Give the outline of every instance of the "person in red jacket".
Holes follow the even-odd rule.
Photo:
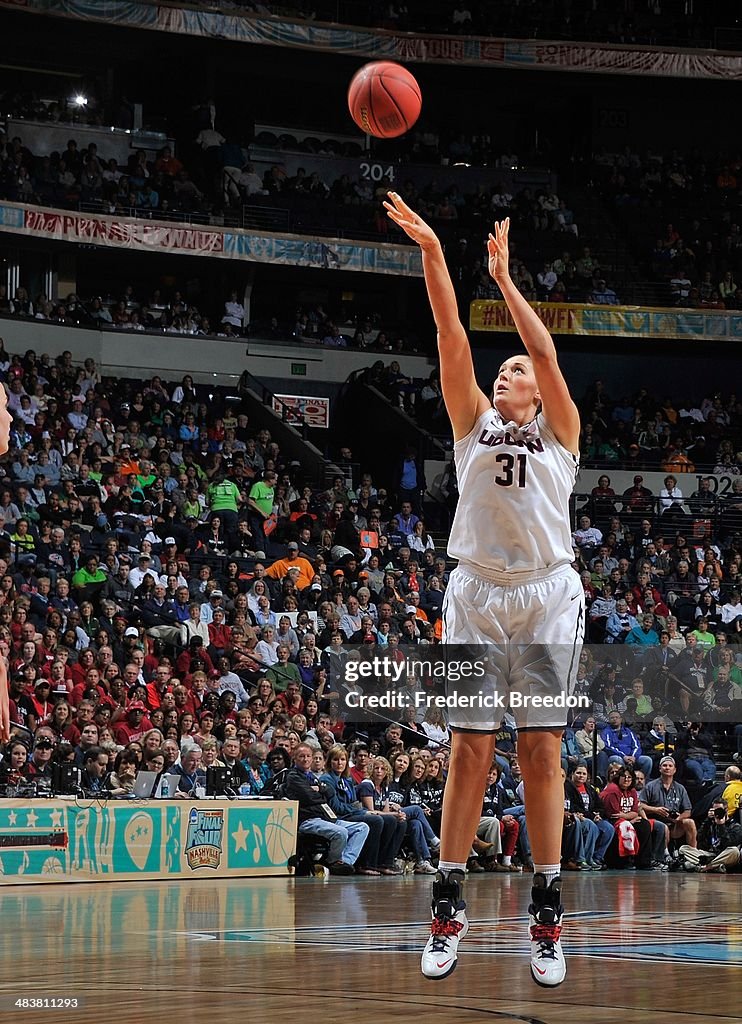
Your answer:
[[[634,602],[636,606],[643,606],[650,590],[656,605],[662,602],[662,596],[658,589],[653,586],[650,573],[641,567],[637,575],[637,582],[631,590],[634,598]]]
[[[208,651],[203,648],[203,640],[199,637],[192,637],[188,648],[180,654],[176,662],[176,670],[178,677],[182,678],[199,670],[205,671],[207,675],[213,675],[215,668]]]
[[[77,687],[85,683],[85,677],[88,670],[95,667],[95,653],[92,649],[88,648],[79,653],[77,662],[71,666],[71,675],[74,686]]]
[[[599,795],[604,807],[606,817],[617,829],[624,820],[632,825],[637,835],[639,847],[634,859],[635,865],[639,870],[651,870],[651,828],[646,818],[641,815],[638,795],[635,785],[635,773],[630,767],[621,768],[615,781],[608,784]]]
[[[146,707],[142,701],[134,701],[127,707],[125,718],[114,727],[114,737],[117,743],[126,746],[132,741],[141,739],[144,733],[151,729],[152,725],[146,715]]]
[[[220,607],[216,607],[213,612],[213,620],[208,626],[209,639],[210,643],[208,652],[212,659],[216,660],[225,654],[230,654],[232,647],[232,634],[231,627],[226,624],[224,610]]]
[[[102,684],[99,670],[94,665],[85,672],[83,679],[74,686],[70,695],[70,700],[73,705],[77,706],[83,698],[84,693],[94,688],[101,696],[105,696],[107,692],[105,688]]]

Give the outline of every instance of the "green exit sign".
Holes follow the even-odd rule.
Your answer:
[[[291,376],[306,376],[306,363],[291,363]]]

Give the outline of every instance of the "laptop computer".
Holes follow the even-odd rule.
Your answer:
[[[158,778],[158,773],[149,771],[139,771],[134,782],[133,791],[133,795],[140,799],[149,799],[153,797],[156,782]]]
[[[173,798],[177,792],[181,776],[177,774],[171,773],[169,774],[163,774],[157,786],[155,798]]]

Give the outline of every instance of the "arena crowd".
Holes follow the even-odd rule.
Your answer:
[[[131,794],[140,768],[178,776],[177,799],[189,799],[204,785],[208,768],[217,763],[229,767],[235,792],[291,795],[301,803],[301,829],[321,845],[299,848],[303,856],[321,855],[335,873],[431,873],[436,855],[449,737],[445,716],[434,700],[439,681],[412,668],[400,684],[410,706],[399,716],[359,715],[354,665],[382,652],[398,664],[412,653],[432,658],[442,635],[441,611],[451,565],[426,528],[423,469],[410,449],[387,479],[336,477],[329,487],[304,478],[301,464],[286,460],[267,430],[254,430],[242,405],[217,393],[210,402],[193,380],[112,381],[102,377],[92,360],[7,353],[2,346],[0,370],[8,390],[13,427],[0,493],[0,649],[9,666],[15,736],[2,756],[0,782],[8,796],[48,794],[55,762],[74,762],[81,770],[80,792],[123,798]],[[631,493],[616,495],[605,478],[578,508],[574,537],[575,563],[587,595],[590,635],[580,663],[576,693],[587,700],[573,714],[564,738],[565,801],[564,863],[569,868],[677,866],[680,848],[700,851],[696,866],[732,867],[731,855],[718,865],[703,855],[738,846],[742,689],[740,575],[742,532],[718,510],[709,481],[685,495],[670,476],[658,495],[637,480]],[[511,871],[531,867],[514,724],[503,717],[469,870]],[[598,382],[585,399],[610,422],[625,403],[610,400]],[[316,776],[341,825],[325,820],[305,781]],[[634,826],[640,852],[625,852],[623,820]]]

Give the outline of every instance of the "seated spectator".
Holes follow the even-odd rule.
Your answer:
[[[0,788],[5,796],[15,796],[18,785],[24,780],[30,777],[31,773],[29,762],[29,749],[25,742],[17,738],[11,740],[4,750],[3,759],[0,765]]]
[[[628,645],[647,646],[659,646],[659,636],[654,627],[654,614],[644,615],[641,619],[641,623],[631,628],[625,637],[624,643]]]
[[[224,314],[221,320],[222,324],[228,324],[232,326],[237,333],[241,333],[244,327],[245,311],[243,304],[239,300],[237,291],[232,291],[229,299],[224,303]]]
[[[178,786],[175,797],[182,799],[194,799],[197,795],[198,788],[205,787],[206,779],[206,773],[202,766],[202,751],[200,746],[193,743],[182,750],[180,762],[171,768],[171,773],[179,776]]]
[[[624,724],[622,716],[618,711],[613,711],[608,716],[608,726],[603,730],[602,734],[609,763],[616,761],[633,769],[635,765],[643,770],[646,776],[650,776],[652,769],[652,762],[650,757],[641,754],[641,746],[635,733]]]
[[[311,585],[315,576],[314,568],[309,560],[299,555],[299,547],[297,542],[291,541],[287,546],[287,554],[285,558],[278,559],[267,568],[265,574],[269,579],[282,580],[294,569],[299,570],[296,579],[296,585],[299,590],[303,590]]]
[[[347,348],[349,343],[348,338],[340,332],[340,328],[332,323],[329,327],[329,331],[322,339],[322,344],[326,346],[337,348]]]
[[[659,764],[660,777],[646,784],[639,795],[644,811],[649,818],[658,820],[668,827],[671,840],[681,840],[686,844],[695,848],[697,844],[697,834],[696,825],[691,815],[691,802],[686,789],[675,778],[677,770],[675,759],[669,755],[661,758]]]
[[[716,774],[716,765],[713,759],[713,741],[711,735],[702,727],[702,723],[693,720],[687,729],[680,733],[676,747],[676,756],[687,778],[695,782],[704,783],[714,781]]]
[[[619,305],[618,297],[613,289],[607,287],[604,279],[597,279],[593,288],[588,297],[588,302],[603,305]]]
[[[705,651],[709,650],[716,646],[716,639],[713,633],[709,629],[709,619],[707,615],[703,615],[696,620],[697,624],[696,628],[688,635],[695,637],[697,647]]]
[[[467,862],[469,871],[479,871],[486,870],[507,872],[520,870],[512,861],[519,833],[519,826],[515,817],[507,813],[507,802],[504,791],[498,784],[499,766],[494,762],[488,773],[480,820],[477,827],[471,855]],[[502,863],[498,863],[497,858],[504,850],[503,842],[507,834],[507,852],[503,854]]]
[[[583,761],[592,764],[593,752],[595,743],[597,776],[604,780],[607,776],[608,762],[605,740],[596,726],[596,719],[592,714],[585,718],[583,727],[575,732],[574,739]]]
[[[111,796],[122,797],[133,793],[134,785],[140,762],[132,751],[122,750],[117,755],[114,764],[114,768],[109,781]]]
[[[583,765],[575,768],[576,780],[568,778],[564,768],[561,773],[564,787],[564,809],[562,851],[562,870],[599,869],[603,867],[603,857],[613,839],[614,830],[610,822],[604,822],[604,832],[599,827],[594,814],[585,813],[593,801],[597,809],[601,804],[597,794],[592,792],[586,787],[587,769]],[[600,859],[594,859],[597,841],[601,846]]]
[[[602,532],[592,525],[589,515],[582,515],[579,521],[579,527],[572,535],[573,542],[577,545],[584,559],[590,559],[596,552],[603,539]]]
[[[639,798],[635,785],[635,776],[633,770],[629,767],[620,769],[614,782],[610,782],[600,794],[607,819],[614,825],[615,837],[606,853],[609,864],[622,867],[626,864],[642,870],[651,870],[651,828],[649,822],[641,816]],[[626,824],[630,826],[627,831]]]
[[[640,629],[637,619],[629,613],[627,601],[619,598],[616,602],[615,611],[608,616],[605,628],[606,634],[605,643],[625,643],[628,636],[635,630]]]
[[[369,833],[369,826],[364,821],[349,821],[338,818],[330,805],[334,794],[327,783],[321,782],[311,770],[313,751],[307,744],[300,743],[295,750],[293,767],[288,770],[285,783],[285,794],[290,799],[297,800],[299,804],[299,833],[317,835],[330,841],[326,860],[331,874],[349,875],[354,873],[356,863]]]
[[[673,755],[676,737],[668,732],[665,716],[655,714],[650,731],[642,736],[641,743],[643,752],[652,758],[653,768],[651,775],[657,777],[660,758],[667,754]],[[655,702],[653,702],[653,708],[656,712]]]
[[[645,692],[643,679],[640,676],[631,681],[631,695],[636,703],[635,712],[634,712],[636,720],[648,720],[652,714],[652,703],[651,699]]]
[[[230,788],[236,791],[240,790],[244,786],[250,786],[250,778],[248,770],[239,759],[240,753],[240,741],[237,736],[225,738],[218,758],[214,763],[228,768],[231,773],[231,779]]]
[[[109,788],[105,778],[109,770],[109,760],[108,755],[100,746],[94,745],[85,750],[82,760],[82,769],[80,786],[84,793],[89,795],[103,792]]]
[[[266,676],[271,683],[275,693],[285,699],[288,709],[292,714],[303,711],[303,700],[301,700],[301,676],[298,666],[290,661],[290,648],[285,644],[279,643],[277,650],[277,661],[268,669]],[[299,697],[298,702],[293,698]]]
[[[248,197],[252,195],[265,195],[267,193],[263,186],[263,180],[255,172],[254,166],[247,162],[243,167],[238,180],[239,187],[244,193]]]

